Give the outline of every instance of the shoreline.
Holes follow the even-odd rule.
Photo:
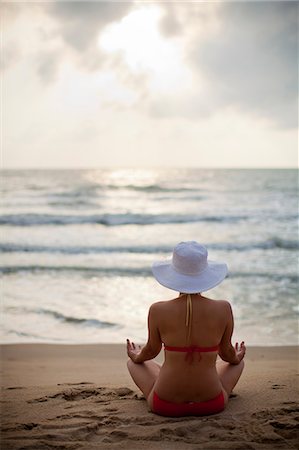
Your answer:
[[[145,400],[130,378],[126,366],[126,344],[25,344],[1,344],[1,379],[2,395],[1,422],[2,432],[1,441],[5,450],[16,449],[78,449],[169,450],[228,449],[245,450],[296,449],[298,433],[298,346],[247,347],[244,372],[225,411],[209,417],[187,417],[175,419],[157,416],[149,412]],[[163,350],[157,359],[160,363],[163,358]]]

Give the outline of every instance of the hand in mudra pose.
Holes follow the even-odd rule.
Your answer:
[[[127,354],[134,363],[137,357],[140,353],[142,349],[142,348],[139,344],[135,345],[134,342],[130,342],[129,338],[128,340],[127,338]]]
[[[245,355],[246,351],[246,347],[244,341],[242,341],[240,345],[240,347],[237,341],[235,345],[236,356],[239,360],[240,363],[243,359]]]

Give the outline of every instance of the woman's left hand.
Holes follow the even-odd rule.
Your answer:
[[[128,338],[127,341],[127,353],[128,355],[134,363],[136,360],[136,358],[139,354],[141,350],[141,346],[139,345],[135,345],[133,341],[132,344]]]

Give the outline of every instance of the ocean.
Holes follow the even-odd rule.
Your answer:
[[[195,240],[207,246],[210,259],[227,262],[230,274],[224,282],[207,293],[212,298],[229,300],[233,308],[235,320],[234,341],[244,340],[249,345],[298,345],[298,174],[296,170],[182,169],[139,169],[30,170],[2,170],[1,189],[0,245],[1,257],[1,343],[124,343],[127,337],[139,343],[145,342],[147,337],[147,311],[152,302],[174,298],[176,293],[159,285],[151,275],[151,265],[153,261],[170,257],[174,246],[180,241]]]

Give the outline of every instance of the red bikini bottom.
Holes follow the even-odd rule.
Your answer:
[[[159,398],[155,391],[153,397],[153,412],[159,415],[172,417],[189,416],[198,416],[214,414],[218,413],[224,410],[225,404],[224,396],[222,390],[219,395],[212,399],[207,401],[199,402],[187,402],[177,403],[164,400]]]

